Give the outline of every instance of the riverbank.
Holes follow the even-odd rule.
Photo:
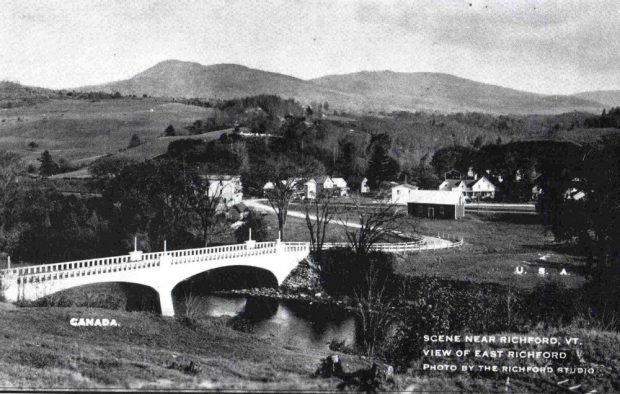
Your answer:
[[[336,378],[317,378],[312,376],[327,354],[336,354],[342,361],[346,372],[369,367],[370,363],[367,359],[342,353],[321,351],[284,344],[275,336],[264,338],[229,328],[231,318],[211,318],[189,325],[180,320],[142,312],[126,312],[92,308],[23,308],[0,308],[0,347],[4,350],[0,362],[0,386],[4,389],[68,388],[75,389],[101,388],[144,389],[162,389],[281,390],[336,391],[341,381]],[[386,388],[399,391],[458,391],[481,392],[511,391],[518,392],[548,392],[554,389],[555,377],[517,374],[512,375],[507,389],[505,375],[460,373],[456,374],[436,373],[426,376],[416,369],[407,374],[396,375]],[[571,329],[562,333],[580,338],[584,366],[596,368],[595,375],[571,377],[571,381],[602,392],[617,391],[619,338],[618,334],[579,329]],[[119,325],[111,327],[87,326],[71,326],[70,319],[82,317],[114,319]],[[534,332],[536,336],[553,334],[545,332]]]
[[[255,390],[286,389],[335,389],[336,379],[317,379],[310,377],[327,353],[281,343],[277,337],[263,338],[228,327],[231,318],[216,318],[202,319],[194,325],[188,325],[179,320],[142,312],[127,312],[94,308],[39,308],[0,309],[0,348],[4,349],[0,363],[0,387],[7,388],[186,388]],[[114,319],[120,326],[102,327],[77,327],[70,324],[71,318],[87,318]],[[358,357],[339,354],[348,369],[368,368],[368,362]]]

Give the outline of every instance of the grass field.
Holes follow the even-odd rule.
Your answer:
[[[552,235],[545,233],[538,215],[497,215],[468,213],[463,220],[440,220],[405,218],[402,223],[402,231],[409,232],[414,227],[420,235],[436,236],[450,234],[458,239],[463,238],[465,242],[464,246],[451,249],[427,251],[397,255],[395,268],[397,273],[405,275],[422,276],[436,276],[441,278],[457,280],[467,280],[486,283],[495,283],[529,289],[549,279],[556,280],[568,287],[578,287],[584,283],[583,268],[585,263],[583,257],[578,256],[555,243]],[[309,233],[304,219],[288,216],[285,228],[285,240],[309,242]],[[326,238],[327,242],[346,242],[343,228],[336,219],[329,227]],[[276,239],[278,229],[275,215],[271,213],[265,216],[268,226],[270,239]],[[514,275],[516,266],[523,266],[526,272],[524,276]],[[537,275],[539,266],[544,268],[549,275],[542,277]],[[560,271],[565,267],[569,276],[559,276]],[[354,222],[354,213],[350,212],[346,214],[351,222]]]
[[[163,134],[165,128],[171,123],[178,132],[186,132],[184,127],[196,120],[208,117],[211,109],[169,102],[169,100],[152,98],[138,99],[125,98],[94,101],[67,99],[53,99],[30,106],[0,110],[0,148],[15,151],[24,157],[26,164],[35,163],[43,150],[49,150],[55,160],[62,158],[79,162],[88,162],[108,153],[115,153],[122,149],[126,148],[132,135],[137,133],[143,142],[155,139]],[[38,148],[30,149],[27,145],[32,141],[38,144]]]
[[[555,243],[551,234],[546,235],[537,215],[489,215],[468,213],[464,219],[457,221],[418,219],[416,225],[420,234],[435,236],[439,233],[448,233],[465,239],[465,245],[459,248],[399,256],[396,269],[400,274],[419,276],[436,276],[444,278],[497,283],[523,288],[532,288],[546,279],[537,275],[538,267],[544,267],[548,273],[547,279],[557,280],[569,287],[579,287],[585,279],[582,275],[584,260]],[[527,274],[522,276],[513,274],[516,266],[523,266]],[[565,267],[570,276],[559,276],[561,269]]]
[[[0,363],[0,386],[30,388],[88,388],[97,387],[120,388],[237,388],[258,389],[281,388],[328,388],[333,382],[312,379],[310,375],[314,372],[324,354],[280,343],[277,338],[262,338],[228,328],[226,319],[211,319],[202,321],[195,327],[188,326],[176,320],[145,313],[83,308],[20,308],[1,311],[0,343],[3,353]],[[72,317],[85,317],[115,319],[121,327],[73,327],[68,323]],[[198,368],[197,374],[187,373],[174,367],[173,362],[183,365],[192,360]],[[342,356],[349,366],[361,367],[365,364],[352,357]]]

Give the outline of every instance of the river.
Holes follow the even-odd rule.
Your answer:
[[[288,344],[299,347],[309,347],[323,349],[327,349],[331,340],[344,341],[349,345],[355,344],[355,318],[349,313],[342,309],[326,305],[302,301],[278,300],[262,297],[230,296],[200,295],[201,305],[201,314],[212,317],[229,316],[234,317],[243,322],[244,326],[256,335],[264,337],[276,337]]]

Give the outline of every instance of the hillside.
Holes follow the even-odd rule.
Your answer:
[[[438,73],[400,73],[389,71],[378,71],[326,76],[311,81],[316,84],[372,98],[395,106],[444,112],[477,112],[523,114],[545,114],[569,112],[576,110],[595,112],[603,107],[600,103],[569,96],[548,96],[515,90],[465,79],[451,75]]]
[[[578,93],[573,96],[588,100],[599,102],[603,104],[607,107],[615,107],[620,106],[620,90],[608,90],[604,91],[594,91]]]
[[[76,162],[87,163],[102,155],[117,153],[126,148],[132,135],[137,133],[143,142],[155,140],[163,134],[165,128],[171,124],[180,132],[184,132],[186,126],[198,119],[207,118],[213,111],[212,109],[169,102],[162,99],[125,98],[104,100],[55,99],[55,98],[25,106],[0,110],[0,149],[15,151],[23,157],[25,165],[30,164],[38,166],[38,160],[43,150],[49,150],[55,160],[63,158]],[[29,147],[29,142],[34,142],[38,145],[33,148]]]
[[[4,109],[24,106],[25,105],[29,105],[46,100],[53,97],[59,97],[60,94],[51,90],[47,89],[22,85],[16,82],[4,81],[0,81],[0,109]]]
[[[367,72],[327,76],[307,81],[282,74],[267,72],[233,64],[221,64],[206,66],[197,63],[168,60],[157,64],[127,80],[92,86],[80,87],[81,91],[119,92],[124,95],[132,94],[165,97],[190,97],[226,99],[264,94],[274,94],[286,98],[294,98],[305,104],[311,101],[329,102],[332,108],[354,111],[389,111],[402,110],[415,111],[420,110],[444,112],[481,112],[509,114],[554,114],[577,110],[597,113],[605,106],[594,101],[572,96],[548,96],[515,90],[477,82],[445,74],[433,73],[398,73],[389,71]]]
[[[157,97],[175,97],[194,98],[227,99],[266,94],[273,94],[286,98],[295,98],[303,102],[318,101],[326,101],[343,103],[351,102],[360,107],[364,107],[364,100],[359,97],[353,97],[347,93],[335,91],[327,87],[321,86],[286,75],[257,70],[234,64],[221,64],[206,66],[197,63],[169,60],[157,64],[127,80],[98,85],[78,88],[82,91],[90,91],[119,92],[124,95],[134,94],[139,95],[145,94]]]

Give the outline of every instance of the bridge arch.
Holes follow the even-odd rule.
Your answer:
[[[128,255],[58,263],[39,266],[31,266],[2,270],[0,292],[8,301],[33,300],[67,289],[94,283],[127,282],[151,287],[158,293],[161,311],[164,316],[174,316],[174,310],[172,290],[181,282],[198,274],[223,267],[236,266],[244,266],[257,268],[269,271],[275,277],[278,287],[309,251],[309,243],[263,242],[248,241],[244,244],[159,252],[145,253],[135,250]]]
[[[243,289],[259,287],[278,287],[278,279],[272,271],[266,268],[247,265],[230,265],[206,270],[184,279],[177,283],[173,289],[173,293],[177,294],[183,291],[189,291],[201,294],[205,292],[210,292],[214,290],[228,290]]]
[[[130,311],[143,311],[160,312],[159,300],[157,291],[151,286],[134,282],[122,281],[109,282],[104,282],[90,283],[56,290],[35,300],[44,305],[57,306],[98,307],[104,308],[119,309]]]

